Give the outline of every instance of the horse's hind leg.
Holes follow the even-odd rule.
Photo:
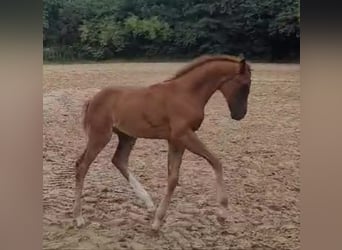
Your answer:
[[[76,178],[75,193],[75,199],[74,206],[73,210],[74,218],[78,227],[83,225],[85,223],[82,216],[81,201],[81,197],[84,184],[84,180],[87,173],[90,165],[94,160],[99,153],[107,144],[110,140],[112,135],[111,131],[107,133],[101,133],[90,130],[88,141],[86,148],[80,157],[76,162],[75,168],[76,172],[75,176]]]
[[[149,210],[154,210],[154,205],[152,200],[150,196],[140,183],[128,169],[128,162],[130,154],[134,146],[136,139],[121,132],[116,130],[113,131],[118,135],[119,142],[115,153],[112,159],[112,162],[126,179],[128,181],[136,195],[142,200],[143,200]]]

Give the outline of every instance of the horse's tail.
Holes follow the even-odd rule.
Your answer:
[[[89,99],[90,100],[86,100],[83,106],[83,117],[82,122],[83,128],[86,132],[87,131],[88,119],[88,110],[91,100]]]

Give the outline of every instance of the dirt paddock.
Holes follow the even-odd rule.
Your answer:
[[[164,224],[159,235],[152,235],[150,229],[151,217],[120,174],[110,163],[118,140],[115,136],[92,164],[86,178],[83,199],[83,213],[88,225],[80,229],[74,226],[71,213],[74,193],[74,162],[85,146],[85,137],[80,121],[83,102],[101,87],[111,85],[137,85],[146,86],[163,80],[170,76],[184,64],[180,63],[110,63],[96,64],[44,65],[43,104],[44,119],[43,136],[43,209],[44,213],[43,222],[44,231],[43,240],[43,248],[68,250],[85,249],[89,250],[124,249],[145,250],[160,249],[220,249],[239,250],[259,249],[294,250],[299,248],[299,194],[300,190],[299,175],[299,134],[300,102],[299,65],[279,64],[252,64],[253,72],[253,79],[248,113],[245,119],[239,122],[230,119],[229,111],[223,98],[220,93],[216,93],[209,102],[205,110],[206,116],[198,135],[203,141],[221,160],[224,166],[224,177],[228,193],[230,217],[225,224],[220,224],[216,219],[215,211],[217,206],[214,175],[212,169],[205,161],[186,151],[180,173],[180,185],[176,189]],[[167,142],[156,140],[138,139],[130,159],[130,168],[151,195],[157,205],[165,193],[167,169]]]

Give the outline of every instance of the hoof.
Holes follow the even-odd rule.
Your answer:
[[[82,216],[78,216],[75,220],[76,220],[76,226],[80,228],[81,227],[85,225],[85,221],[83,217]]]
[[[156,208],[153,204],[147,207],[147,211],[150,213],[154,213],[156,210]]]
[[[226,218],[219,216],[217,216],[217,220],[221,225],[225,224],[226,220]]]
[[[151,226],[152,232],[157,233],[159,232],[160,226],[161,225],[160,221],[156,221],[156,219]]]
[[[216,217],[218,222],[221,224],[224,224],[226,222],[227,218],[227,210],[223,208],[219,208],[221,209],[218,209]]]

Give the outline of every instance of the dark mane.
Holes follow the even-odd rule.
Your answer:
[[[173,80],[178,78],[189,72],[198,67],[203,65],[204,64],[214,61],[226,61],[238,63],[242,62],[244,59],[238,57],[227,55],[214,55],[216,56],[208,55],[204,55],[195,59],[184,67],[177,71],[174,75],[174,76],[169,79],[169,80]]]

